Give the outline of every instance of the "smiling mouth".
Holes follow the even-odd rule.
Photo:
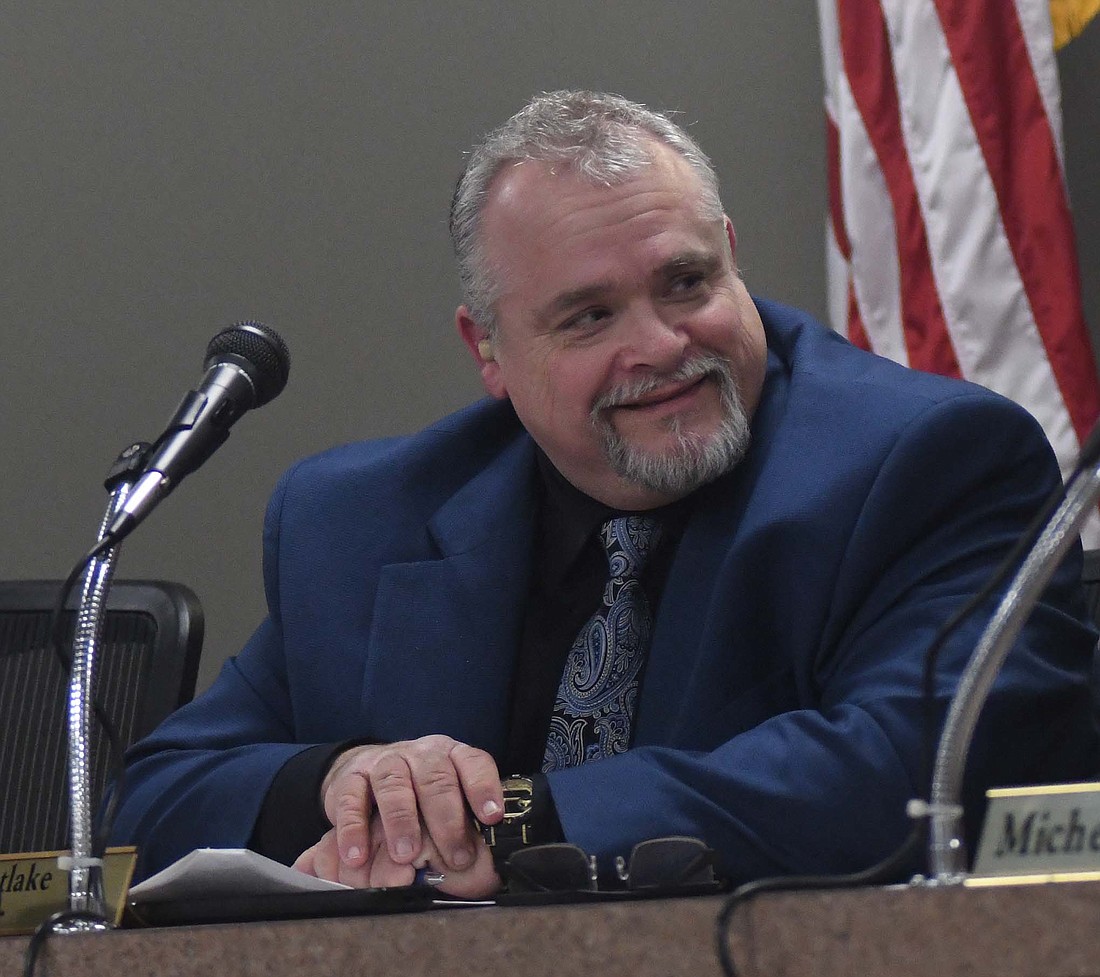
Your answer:
[[[654,391],[635,401],[616,405],[620,409],[631,411],[642,411],[648,409],[673,405],[678,401],[689,397],[705,382],[710,378],[710,374],[705,374],[686,383],[662,390]]]

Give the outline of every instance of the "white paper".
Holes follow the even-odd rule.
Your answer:
[[[129,900],[136,902],[154,902],[182,899],[324,891],[349,889],[346,885],[315,878],[247,849],[219,849],[205,848],[196,850],[130,889]]]

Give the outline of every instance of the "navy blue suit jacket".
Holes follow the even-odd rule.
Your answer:
[[[983,583],[1058,481],[1055,463],[1037,424],[1022,409],[981,388],[910,371],[858,350],[795,310],[760,301],[769,344],[767,377],[748,455],[735,470],[700,490],[660,601],[630,752],[549,776],[566,838],[601,856],[625,853],[643,838],[680,833],[705,837],[735,879],[794,872],[837,872],[865,867],[891,849],[906,833],[905,803],[920,792],[920,679],[923,654],[938,626]],[[528,591],[536,504],[533,444],[506,402],[480,402],[414,436],[350,445],[301,462],[284,476],[272,499],[265,524],[265,582],[270,614],[209,690],[134,749],[114,839],[143,847],[142,873],[154,871],[197,846],[245,846],[265,793],[280,766],[305,746],[367,737],[384,742],[442,732],[501,757],[506,745],[511,681]],[[1095,635],[1083,622],[1076,558],[1060,572],[1004,669],[980,725],[968,773],[972,795],[991,785],[1082,778],[1095,772],[1086,678]],[[943,707],[988,615],[988,609],[964,624],[943,652],[936,687]]]

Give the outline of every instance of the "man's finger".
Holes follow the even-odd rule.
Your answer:
[[[348,867],[361,867],[366,860],[370,842],[368,825],[371,812],[370,808],[371,798],[370,784],[366,776],[356,771],[350,771],[331,783],[325,797],[325,812],[334,826],[336,847],[339,859]]]
[[[481,823],[492,824],[500,820],[503,815],[503,795],[499,771],[493,758],[486,752],[462,743],[456,743],[450,752],[451,758],[470,808]]]
[[[373,867],[369,857],[362,865],[350,866],[340,859],[337,863],[337,876],[336,881],[354,888],[367,888],[372,886],[370,879]]]
[[[311,846],[299,855],[293,864],[292,868],[304,874],[316,877],[316,871],[314,866],[315,846]]]
[[[420,818],[412,774],[405,756],[396,750],[381,754],[370,773],[370,790],[380,820],[390,858],[397,864],[409,864],[419,855],[422,845]]]
[[[405,886],[413,884],[415,878],[416,870],[413,865],[396,863],[390,858],[387,847],[383,845],[378,850],[370,866],[369,883],[370,887],[388,887]]]
[[[340,862],[335,840],[335,832],[331,829],[314,845],[304,851],[295,862],[293,867],[306,874],[331,881],[339,881]]]
[[[475,859],[474,840],[466,798],[451,753],[455,745],[454,741],[444,737],[429,737],[419,742],[419,748],[408,755],[408,760],[424,826],[439,855],[448,867],[460,870],[468,868]]]

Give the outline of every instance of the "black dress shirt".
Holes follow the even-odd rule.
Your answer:
[[[541,501],[536,536],[536,552],[523,633],[512,684],[508,748],[503,773],[541,771],[547,736],[558,689],[570,648],[585,624],[599,606],[609,577],[608,559],[598,531],[608,519],[632,513],[610,508],[579,491],[539,451]],[[659,520],[662,531],[657,546],[645,566],[641,580],[654,615],[689,509],[686,500],[644,513]]]

